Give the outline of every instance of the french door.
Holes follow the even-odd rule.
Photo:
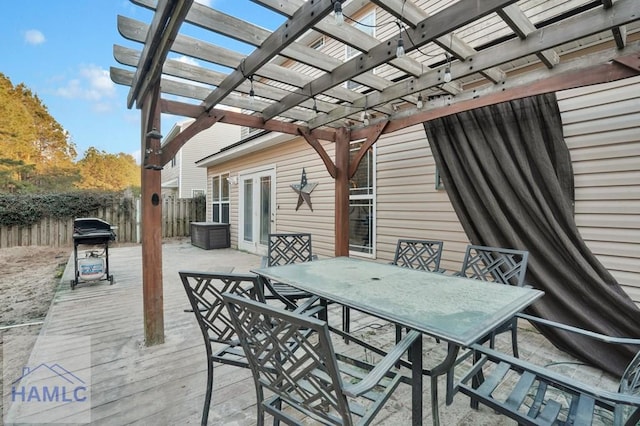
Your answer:
[[[269,233],[275,232],[275,213],[275,168],[271,168],[239,175],[239,208],[238,245],[239,249],[266,256],[268,237]]]

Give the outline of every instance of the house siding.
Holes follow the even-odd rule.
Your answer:
[[[640,156],[640,77],[612,83],[557,93],[566,142],[569,148],[574,169],[576,190],[575,211],[576,224],[587,245],[606,268],[610,271],[636,303],[640,302]],[[436,166],[422,125],[416,125],[381,137],[376,144],[376,261],[392,261],[397,238],[416,238],[444,240],[444,251],[441,266],[450,271],[458,270],[469,242],[445,191],[436,189],[435,182]],[[227,162],[209,169],[209,175],[228,172],[232,175],[268,164],[276,164],[276,232],[313,232],[313,251],[320,256],[334,256],[334,183],[317,154],[302,138],[293,138],[283,144]],[[312,194],[313,212],[305,204],[296,212],[297,195],[289,185],[299,182],[303,166],[309,182],[319,183]],[[236,184],[231,189],[232,246],[237,247],[238,189]],[[333,143],[322,142],[330,157],[334,157]]]
[[[587,245],[601,262],[612,274],[636,303],[640,303],[640,87],[640,76],[610,83],[566,91],[557,93],[564,127],[565,140],[570,150],[575,176],[575,217],[577,226]]]
[[[576,224],[587,245],[616,278],[636,303],[640,303],[640,162],[640,77],[617,82],[567,91],[558,94],[566,142],[569,148],[574,168],[576,189],[575,210]],[[450,271],[459,270],[468,241],[445,190],[436,189],[436,166],[422,125],[417,125],[381,137],[376,143],[375,247],[376,261],[392,261],[397,238],[415,238],[444,240],[444,250],[441,266]],[[208,194],[211,198],[211,175],[229,172],[233,177],[247,170],[270,164],[276,164],[276,224],[274,232],[313,232],[313,251],[320,256],[334,256],[334,183],[317,154],[303,139],[293,137],[289,141],[209,168]],[[476,48],[485,43],[487,34],[507,34],[507,25],[496,14],[489,14],[485,19],[456,30],[456,36]],[[524,13],[535,24],[555,17],[578,4],[588,4],[587,0],[557,1],[552,9],[544,0],[526,0],[518,3]],[[380,7],[368,7],[350,15],[356,19],[375,9],[376,38],[385,40],[398,35],[396,20]],[[308,181],[319,183],[312,195],[313,213],[305,204],[296,212],[297,195],[289,186],[299,182],[302,167],[306,169]],[[426,64],[436,63],[445,59],[440,49],[427,45],[407,55]],[[232,246],[237,247],[238,231],[238,187],[232,184],[230,209]],[[345,45],[326,36],[325,43],[319,51],[341,60],[345,59]],[[449,5],[450,1],[417,0],[415,4],[431,16]],[[303,74],[318,75],[322,72],[294,61],[285,61],[283,65]],[[384,64],[374,70],[376,75],[390,79],[400,74],[396,67]],[[558,52],[566,53],[581,46],[570,43],[556,48]],[[333,144],[322,142],[330,157],[334,157]],[[511,64],[515,68],[529,65],[525,59]],[[472,83],[474,75],[460,80],[464,83]],[[599,38],[595,34],[592,42],[597,43]],[[289,88],[286,83],[273,85]],[[360,114],[353,114],[356,121]],[[210,217],[210,205],[206,214]]]
[[[197,166],[196,161],[218,151],[224,147],[239,140],[241,132],[239,126],[223,123],[217,123],[211,127],[197,134],[184,144],[176,155],[176,165],[172,167],[170,162],[163,167],[162,174],[162,182],[168,182],[174,179],[178,179],[178,190],[171,190],[163,189],[163,195],[172,195],[181,198],[191,198],[194,189],[206,191],[208,186],[206,169]],[[188,120],[175,124],[174,128],[178,128],[178,133],[187,128],[194,120]]]
[[[237,176],[249,171],[269,165],[276,164],[276,177],[275,226],[272,232],[313,232],[313,252],[321,256],[334,256],[334,182],[313,148],[302,138],[297,137],[277,146],[277,148],[256,152],[235,160],[231,160],[219,166],[208,169],[208,199],[211,199],[211,178],[217,174],[229,172],[231,176]],[[305,203],[296,212],[297,195],[290,185],[299,183],[303,167],[306,172],[308,182],[318,184],[311,194],[313,212]],[[231,244],[234,249],[238,247],[239,190],[237,185],[231,185],[230,196]],[[333,144],[325,141],[320,141],[329,155],[333,158],[334,152]],[[207,217],[211,218],[211,208],[207,205]]]

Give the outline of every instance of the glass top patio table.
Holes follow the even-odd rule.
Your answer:
[[[256,269],[252,271],[263,278],[287,284],[323,298],[448,342],[448,354],[442,362],[429,370],[428,374],[431,378],[432,423],[439,426],[437,377],[447,372],[454,364],[460,347],[467,347],[486,335],[542,296],[543,292],[538,290],[479,281],[467,278],[422,271],[381,263],[345,257],[339,257],[315,261]],[[417,339],[410,349],[412,376],[412,425],[422,425],[422,339]]]
[[[266,278],[284,283],[318,296],[435,337],[464,347],[469,346],[525,308],[545,293],[538,290],[497,284],[437,273],[413,270],[392,265],[346,257],[338,257],[323,260],[257,269],[252,271]]]

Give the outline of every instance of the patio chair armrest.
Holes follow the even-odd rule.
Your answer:
[[[386,356],[378,363],[375,366],[363,380],[355,384],[345,386],[344,392],[347,396],[356,397],[367,392],[378,384],[397,363],[402,356],[418,338],[422,338],[419,332],[412,330],[388,352]]]
[[[542,325],[547,326],[582,335],[607,343],[614,344],[640,345],[640,339],[636,338],[619,337],[609,336],[584,329],[549,320],[521,313],[517,313],[515,317],[525,319],[533,323],[538,323]]]
[[[575,380],[544,367],[530,363],[526,361],[478,344],[474,344],[469,348],[481,355],[480,360],[476,362],[474,366],[455,386],[454,393],[460,384],[469,381],[479,370],[486,361],[490,360],[496,364],[505,363],[509,365],[510,369],[522,372],[525,371],[533,374],[540,380],[544,382],[560,389],[565,388],[582,395],[587,395],[599,400],[606,401],[613,404],[622,404],[640,407],[640,396],[616,392],[603,389]]]
[[[297,314],[312,316],[314,316],[325,309],[323,305],[318,305],[312,306],[321,299],[317,296],[311,296],[303,303],[296,308],[293,312]]]

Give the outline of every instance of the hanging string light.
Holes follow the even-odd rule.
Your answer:
[[[447,52],[446,56],[447,58],[447,63],[446,65],[443,79],[445,83],[447,83],[451,82],[452,78],[452,76],[450,66],[450,56]]]
[[[399,37],[397,41],[396,56],[398,58],[405,56],[404,41],[402,37],[402,27],[400,22],[396,21],[397,26],[398,24],[399,32]]]
[[[400,36],[397,42],[396,55],[397,58],[400,58],[404,56],[405,54],[404,45],[404,41],[402,37],[403,36]]]
[[[451,57],[449,53],[449,52],[445,52],[446,58],[446,64],[445,71],[443,79],[445,83],[447,83],[451,82],[452,78],[450,65],[451,61]],[[453,33],[454,32],[450,33],[450,40],[449,51],[451,51],[452,46],[453,42]]]
[[[313,98],[313,110],[316,115],[318,114],[318,110],[315,95]]]
[[[423,98],[421,93],[419,93],[417,100],[417,101],[416,105],[417,109],[422,109],[424,105]]]
[[[249,94],[250,100],[251,102],[255,101],[255,95],[253,81],[253,75],[250,75],[248,78],[250,82],[250,89]]]
[[[342,1],[340,0],[334,0],[334,17],[336,25],[341,26],[344,22],[344,18],[342,8]]]

